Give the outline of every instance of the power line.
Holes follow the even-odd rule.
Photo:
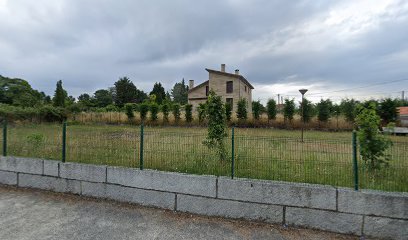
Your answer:
[[[391,81],[376,83],[364,86],[363,86],[352,88],[345,89],[333,91],[328,92],[324,92],[308,94],[309,96],[312,95],[318,95],[322,94],[333,93],[347,91],[358,89],[371,87],[376,86],[389,84],[398,82],[407,81],[408,81],[408,78],[402,78],[404,79],[400,79]]]

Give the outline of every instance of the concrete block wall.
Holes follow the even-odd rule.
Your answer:
[[[193,175],[156,171],[71,163],[63,163],[55,161],[36,159],[9,157],[0,157],[0,184],[11,185],[28,188],[34,188],[126,202],[203,215],[252,220],[318,229],[341,233],[393,239],[408,239],[408,193],[388,193],[376,191],[355,191],[351,189],[309,184],[301,184],[245,179],[231,179],[224,177]]]

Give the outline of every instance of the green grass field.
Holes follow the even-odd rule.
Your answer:
[[[269,129],[235,129],[235,176],[239,177],[296,182],[325,184],[336,186],[353,187],[351,132],[331,132],[305,131],[305,142],[300,142],[300,131],[296,131]],[[144,168],[187,173],[226,176],[231,176],[231,132],[226,141],[227,150],[230,157],[226,160],[220,160],[216,152],[207,148],[202,143],[206,136],[206,128],[156,127],[145,127],[144,142]],[[140,130],[139,126],[97,125],[73,125],[67,127],[67,162],[76,162],[131,167],[139,167],[140,145]],[[61,159],[62,140],[62,125],[47,125],[19,125],[9,126],[8,135],[8,155],[34,157],[57,160]],[[373,173],[369,172],[364,168],[364,164],[359,160],[360,188],[376,189],[388,191],[408,191],[408,138],[392,136],[393,145],[388,152],[392,159],[389,168]]]

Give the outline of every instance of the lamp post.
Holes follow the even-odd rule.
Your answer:
[[[304,94],[309,90],[305,89],[300,89],[299,91],[302,95],[302,101],[301,103],[302,107],[301,111],[302,117],[301,115],[302,121],[301,137],[301,141],[304,142],[304,136],[303,138],[304,132],[304,123],[305,125],[304,116]]]

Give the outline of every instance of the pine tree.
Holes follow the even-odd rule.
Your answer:
[[[57,83],[56,88],[53,99],[53,105],[56,107],[65,107],[65,102],[67,97],[67,93],[63,88],[62,84],[62,80],[59,80]]]

